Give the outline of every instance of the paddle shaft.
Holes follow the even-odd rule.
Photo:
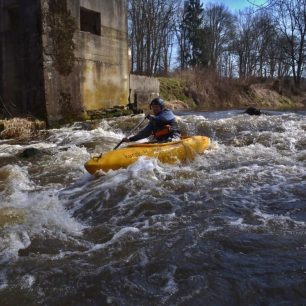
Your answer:
[[[137,125],[132,128],[133,129],[129,131],[128,136],[132,134],[145,120],[146,118],[145,116]],[[123,138],[114,148],[113,150],[116,150],[123,142]]]
[[[112,149],[115,150],[123,143],[123,139]]]

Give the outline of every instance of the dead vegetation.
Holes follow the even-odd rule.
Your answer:
[[[10,119],[0,120],[0,138],[5,139],[9,139],[13,138],[15,139],[24,140],[31,139],[38,136],[40,130],[45,129],[46,125],[44,121],[34,120],[22,118],[12,118],[14,119]]]
[[[301,108],[306,106],[299,102],[305,94],[302,90],[298,91],[293,89],[292,84],[288,81],[254,78],[243,79],[227,78],[221,78],[215,72],[208,70],[200,70],[198,71],[187,71],[176,74],[169,78],[160,78],[161,86],[161,96],[167,100],[172,102],[176,100],[186,103],[193,109],[204,110],[216,110],[232,108],[243,108],[253,106],[257,108],[274,109],[282,109]]]

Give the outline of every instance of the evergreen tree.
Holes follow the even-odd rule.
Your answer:
[[[191,67],[207,66],[208,62],[206,48],[207,50],[207,38],[209,34],[208,30],[203,27],[203,15],[204,11],[203,6],[199,0],[187,0],[184,4],[184,12],[181,27],[185,30],[187,38],[189,45],[188,51],[185,56],[188,56],[187,61]]]

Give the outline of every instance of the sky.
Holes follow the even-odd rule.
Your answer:
[[[233,13],[238,10],[240,9],[240,10],[246,7],[250,7],[252,6],[249,2],[254,3],[258,5],[262,4],[266,2],[265,0],[248,0],[250,1],[244,0],[224,0],[214,1],[206,0],[202,0],[203,4],[204,2],[204,6],[208,3],[221,3],[223,4],[230,9]]]

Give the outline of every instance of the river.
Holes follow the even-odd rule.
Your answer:
[[[237,110],[220,112],[178,113],[181,130],[192,135],[206,135],[212,139],[211,148],[188,164],[166,165],[154,159],[140,158],[134,165],[94,178],[87,173],[82,164],[93,155],[111,150],[132,126],[141,120],[141,115],[104,120],[92,124],[80,123],[58,129],[49,130],[41,139],[27,143],[0,140],[0,305],[221,305],[306,305],[306,112],[269,112],[261,116],[249,116]],[[33,156],[26,157],[23,153],[28,148],[34,148]]]

